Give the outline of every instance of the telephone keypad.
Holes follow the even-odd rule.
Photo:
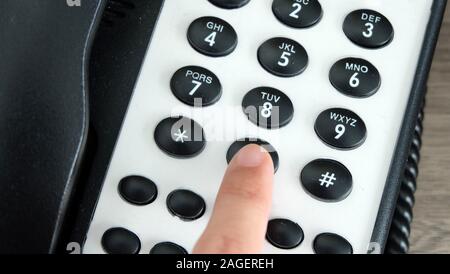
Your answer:
[[[301,74],[306,68],[308,64],[308,55],[304,47],[297,42],[291,39],[279,37],[268,40],[261,45],[258,50],[258,59],[263,68],[274,75],[282,77],[292,77]]]
[[[230,9],[234,9],[239,8],[244,6],[250,2],[250,0],[209,0],[211,3],[221,8]]]
[[[236,48],[238,41],[237,33],[231,25],[222,19],[215,17],[201,17],[192,22],[188,29],[187,37],[189,42],[194,49],[203,54],[213,57],[222,57],[231,54]]]
[[[136,234],[124,228],[112,228],[106,231],[103,235],[101,241],[102,246],[105,252],[109,254],[122,254],[124,255],[129,254],[138,254],[141,248],[141,244],[140,240]]]
[[[376,67],[366,60],[359,58],[344,58],[334,64],[330,71],[329,77],[332,84],[337,90],[346,95],[359,98],[365,98],[374,94],[379,90],[381,83],[381,77],[379,72]]]
[[[349,110],[340,108],[333,108],[322,112],[318,117],[315,124],[315,131],[320,139],[327,144],[337,149],[348,150],[354,149],[362,145],[366,139],[367,133],[367,129],[363,120],[355,113]]]
[[[312,26],[318,23],[322,17],[323,11],[320,2],[317,0],[274,0],[272,6],[273,12],[279,21],[291,27],[296,28],[307,28]]]
[[[310,195],[319,200],[326,202],[338,202],[343,200],[349,196],[353,186],[353,180],[350,171],[343,165],[335,160],[323,159],[319,159],[308,164],[301,172],[300,180],[303,187]]]
[[[250,121],[263,128],[270,129],[276,129],[285,126],[293,119],[294,113],[294,107],[292,102],[286,94],[274,88],[268,87],[260,87],[252,90],[245,95],[242,104],[244,111]]]
[[[343,29],[346,36],[354,43],[362,47],[373,49],[377,49],[387,45],[394,39],[394,28],[388,19],[383,15],[377,11],[365,9],[362,9],[351,12],[346,18],[343,25]]]
[[[174,95],[182,102],[188,105],[198,107],[204,107],[209,106],[217,102],[221,98],[222,92],[222,86],[217,76],[212,72],[205,68],[197,66],[189,66],[179,69],[173,76],[171,82],[171,88]]]
[[[298,0],[203,0],[205,4],[197,6],[186,5],[187,12],[177,10],[180,1],[166,0],[172,10],[163,20],[166,25],[156,29],[155,36],[164,42],[157,41],[149,55],[164,66],[168,61],[165,55],[172,53],[177,58],[162,70],[170,80],[171,95],[168,83],[144,80],[144,86],[136,90],[139,99],[149,98],[147,86],[159,88],[152,94],[158,104],[156,110],[143,115],[143,127],[147,129],[155,115],[169,115],[172,106],[160,107],[168,100],[178,99],[184,116],[166,119],[155,125],[154,137],[157,148],[177,159],[169,159],[155,151],[151,138],[145,140],[145,153],[151,153],[155,163],[138,166],[138,171],[147,172],[150,178],[158,178],[160,193],[164,193],[165,205],[163,209],[156,207],[158,203],[149,204],[148,212],[152,221],[155,215],[163,221],[180,223],[180,229],[184,229],[182,220],[196,229],[194,236],[199,236],[211,215],[206,206],[212,206],[225,166],[247,144],[257,144],[269,153],[273,161],[275,176],[272,214],[287,219],[273,219],[268,223],[265,250],[274,253],[286,248],[286,253],[313,252],[320,254],[348,254],[366,252],[360,233],[344,229],[331,219],[342,218],[342,222],[354,222],[358,224],[373,218],[364,214],[379,189],[373,187],[374,169],[361,170],[360,164],[351,156],[373,152],[373,142],[381,135],[375,130],[380,124],[376,103],[387,101],[385,89],[381,92],[382,75],[387,88],[392,87],[392,63],[384,60],[398,53],[394,47],[382,49],[394,40],[394,27],[381,13],[369,9],[352,11],[342,3],[334,1]],[[149,241],[153,247],[150,254],[185,254],[195,245],[195,239],[187,239],[173,225],[166,235],[167,223],[155,224],[150,221],[144,226],[131,227],[140,235],[150,228],[156,230]],[[240,104],[244,111],[236,119],[237,137],[252,136],[235,141],[227,139],[229,143],[208,141],[208,149],[202,126],[207,133],[224,129],[220,123],[196,122],[189,118],[189,111],[202,112],[209,118],[214,111]],[[122,132],[126,139],[142,143],[142,127],[128,121],[127,132]],[[128,144],[122,141],[121,149],[113,162],[115,167],[126,159]],[[92,236],[96,236],[107,228],[103,227],[105,217],[96,222]],[[165,165],[182,169],[182,176],[166,174]],[[144,65],[145,77],[156,79],[153,68]],[[355,205],[362,205],[343,215],[337,208]],[[364,119],[373,131],[372,141],[362,148],[369,134]],[[112,197],[106,196],[102,201],[101,215],[108,211],[106,203]],[[396,30],[404,32],[406,26],[399,20],[395,20]],[[106,183],[117,183],[117,175],[114,171]],[[241,126],[260,131],[256,133],[240,131]],[[185,18],[173,26],[174,15]],[[191,126],[177,125],[181,120],[189,122]],[[195,51],[210,57],[224,57],[215,59],[196,55]],[[350,41],[363,48],[348,47]],[[404,64],[409,55],[403,55],[400,65]],[[342,106],[324,110],[331,104]],[[342,234],[322,233],[330,230]],[[347,108],[356,109],[362,117]],[[138,113],[134,110],[132,118],[136,118]],[[372,3],[366,3],[370,7],[378,7]],[[389,104],[389,115],[394,111]],[[125,233],[130,239],[134,233]],[[391,142],[387,137],[382,144]],[[254,116],[248,110],[254,108]],[[399,73],[398,77],[409,80]],[[274,116],[276,108],[279,117]],[[281,135],[281,142],[275,139]],[[350,153],[341,150],[355,150]]]
[[[302,228],[296,223],[290,220],[286,219],[274,219],[269,221],[266,234],[266,239],[274,246],[281,249],[292,249],[297,247],[303,242],[304,238],[304,234]]]

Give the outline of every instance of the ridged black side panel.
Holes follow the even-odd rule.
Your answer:
[[[444,14],[447,0],[434,0],[432,8],[431,15],[427,30],[412,89],[399,138],[391,165],[379,211],[372,238],[372,242],[380,243],[383,253],[388,238],[392,220],[395,212],[401,184],[404,178],[404,173],[407,163],[416,126],[417,118],[421,110],[425,95],[426,85],[428,77]]]
[[[86,140],[88,119],[87,82],[87,57],[101,11],[103,0],[82,1],[81,7],[69,7],[66,1],[44,0],[0,0],[0,253],[49,253],[54,251],[59,239],[61,225],[65,221],[66,209],[74,188]]]
[[[385,252],[387,254],[407,254],[409,250],[409,239],[411,231],[411,226],[413,218],[413,209],[415,201],[414,195],[417,188],[417,180],[419,171],[420,153],[422,142],[423,125],[425,104],[424,102],[421,110],[417,119],[414,135],[403,177],[395,211],[386,245]]]

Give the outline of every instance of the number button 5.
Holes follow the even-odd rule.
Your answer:
[[[261,45],[258,50],[258,59],[263,68],[274,75],[282,77],[292,77],[300,74],[307,68],[309,57],[304,47],[297,42],[287,38],[276,37],[268,40]]]

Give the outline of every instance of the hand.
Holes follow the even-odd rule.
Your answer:
[[[272,193],[274,169],[272,160],[269,154],[262,147],[253,144],[242,148],[235,156],[230,163],[223,180],[215,205],[212,216],[206,229],[195,246],[193,253],[202,254],[253,254],[260,253],[263,247],[272,200]]]

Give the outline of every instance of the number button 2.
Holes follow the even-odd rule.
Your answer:
[[[332,108],[321,113],[318,117],[315,124],[315,131],[320,139],[327,144],[337,149],[348,150],[354,149],[362,145],[366,141],[367,130],[364,121],[355,113],[349,110],[340,108]]]
[[[290,27],[297,28],[307,28],[312,26],[316,24],[321,20],[323,12],[321,5],[318,0],[274,0],[272,5],[272,9],[274,14],[279,21],[286,25]]]

